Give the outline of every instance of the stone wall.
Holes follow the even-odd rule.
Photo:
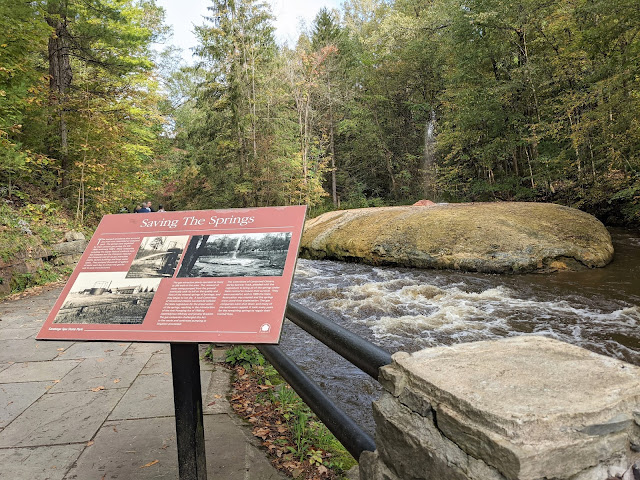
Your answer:
[[[36,248],[29,252],[24,252],[6,260],[0,258],[0,297],[9,294],[12,288],[12,280],[15,275],[34,273],[45,266],[42,258],[47,256],[48,252],[43,248]]]
[[[542,337],[529,336],[428,349],[412,354],[398,353],[393,356],[393,363],[381,369],[381,382],[387,391],[374,405],[377,449],[375,453],[365,452],[360,459],[360,479],[365,480],[605,480],[611,479],[640,480],[640,368],[558,341]]]
[[[6,260],[0,259],[0,297],[9,294],[12,288],[12,280],[16,275],[25,274],[34,274],[39,270],[44,268],[46,262],[50,262],[56,265],[63,265],[73,268],[78,262],[88,243],[83,234],[79,232],[67,232],[63,241],[48,247],[41,246],[34,247],[11,258]]]
[[[78,263],[88,243],[84,235],[80,232],[72,232],[74,231],[65,233],[64,241],[56,244],[51,247],[52,254],[54,263],[58,265],[65,265],[73,267]]]

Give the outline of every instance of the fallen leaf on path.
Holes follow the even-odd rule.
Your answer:
[[[57,348],[57,351],[63,351],[66,349],[62,348]]]
[[[215,393],[214,398],[218,399],[222,398],[222,395],[216,394]]]
[[[103,386],[99,386],[90,390],[93,392],[97,392],[105,389],[105,387]]]
[[[88,441],[87,444],[87,446],[92,446],[94,443],[94,441]]]
[[[160,462],[157,459],[144,465],[139,468],[146,468],[154,465]]]
[[[120,381],[120,379],[116,379],[112,382],[115,384],[119,383]]]
[[[262,438],[264,441],[270,432],[269,428],[264,427],[262,428],[256,428],[253,430],[253,434],[258,437]]]

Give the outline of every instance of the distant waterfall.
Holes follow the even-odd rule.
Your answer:
[[[432,110],[429,119],[425,124],[423,163],[424,187],[425,199],[433,195],[433,183],[435,179],[435,157],[436,135],[436,115],[435,110]]]

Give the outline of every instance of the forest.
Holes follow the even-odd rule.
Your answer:
[[[277,44],[269,5],[255,0],[209,0],[209,15],[194,29],[199,40],[196,65],[184,66],[178,49],[171,47],[165,12],[151,0],[3,0],[0,4],[0,197],[14,205],[55,203],[70,212],[81,223],[94,224],[103,214],[129,211],[148,198],[170,210],[308,204],[312,215],[338,208],[409,204],[424,198],[439,202],[492,201],[546,201],[572,206],[594,214],[609,225],[640,227],[640,11],[636,0],[346,0],[340,10],[321,9],[293,46]]]

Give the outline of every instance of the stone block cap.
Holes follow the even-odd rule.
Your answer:
[[[571,471],[582,471],[586,465],[596,465],[611,458],[623,456],[636,457],[631,448],[638,437],[640,427],[634,418],[640,411],[640,368],[560,341],[538,336],[522,336],[502,340],[479,342],[427,349],[411,354],[401,353],[394,355],[394,362],[382,373],[392,384],[385,387],[401,399],[421,397],[431,404],[438,427],[445,435],[469,454],[482,459],[502,472],[506,477],[515,479],[566,478]]]

